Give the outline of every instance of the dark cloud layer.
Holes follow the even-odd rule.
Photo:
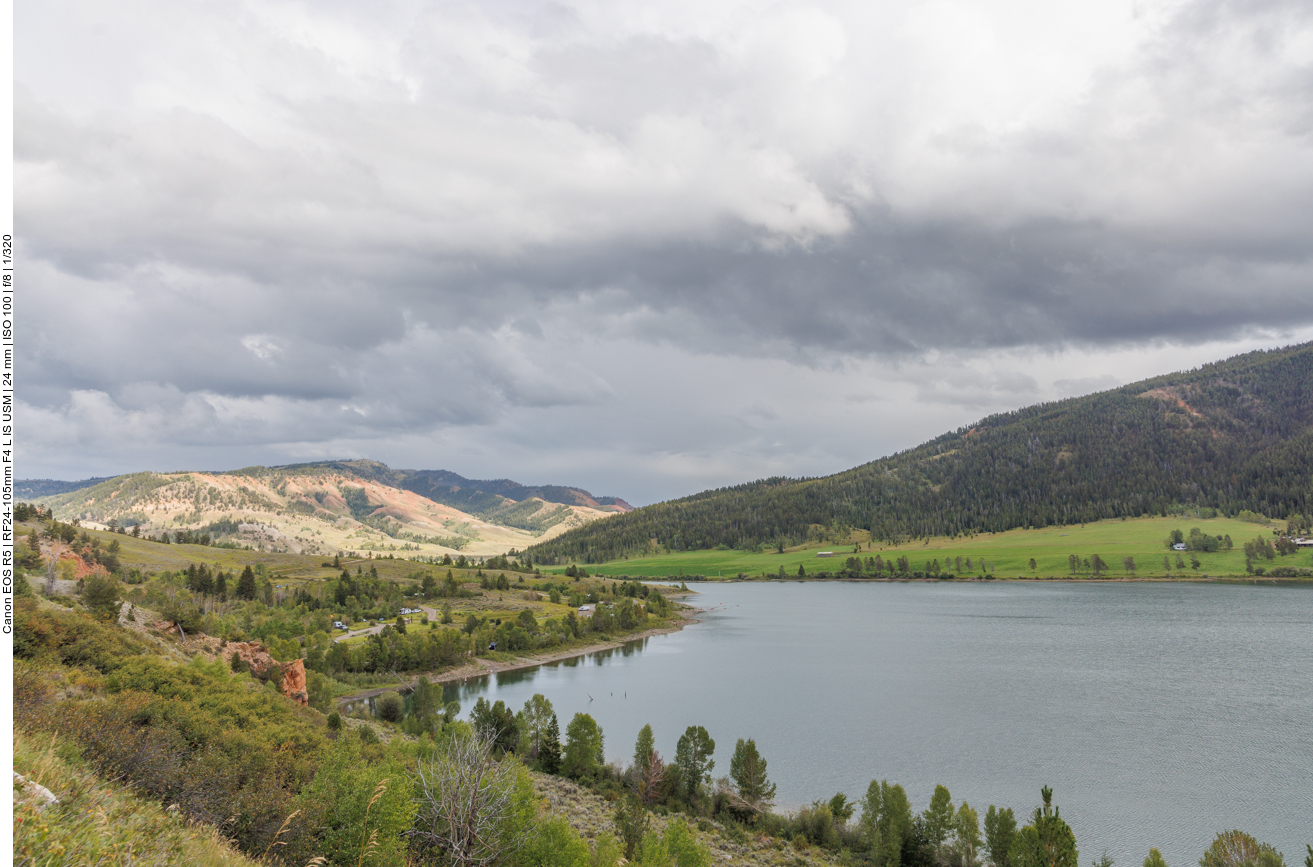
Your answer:
[[[365,16],[353,5],[126,3],[111,17],[99,3],[17,4],[15,204],[24,269],[23,401],[35,475],[103,474],[166,461],[204,466],[362,453],[397,463],[583,484],[643,500],[760,474],[838,470],[986,412],[1154,373],[1153,365],[1298,338],[1313,328],[1312,11],[1302,2],[1079,5],[1057,12],[1027,3],[698,5],[380,4]],[[772,382],[807,391],[811,426],[792,423],[800,399]],[[820,427],[880,429],[870,436],[818,434]]]

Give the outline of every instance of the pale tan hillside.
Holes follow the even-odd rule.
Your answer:
[[[141,473],[117,477],[83,490],[39,499],[62,520],[76,519],[101,524],[140,525],[145,534],[186,530],[208,533],[215,542],[230,542],[263,550],[318,554],[353,551],[408,552],[410,556],[454,554],[485,556],[520,549],[613,513],[614,509],[547,503],[534,498],[521,505],[521,515],[549,514],[561,519],[544,531],[534,532],[481,519],[413,492],[354,475],[329,469],[315,468],[257,469],[227,473]]]

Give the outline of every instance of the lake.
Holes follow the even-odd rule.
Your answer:
[[[662,757],[672,761],[677,739],[689,725],[704,725],[717,744],[713,776],[727,775],[736,738],[754,738],[778,787],[778,808],[790,808],[843,791],[856,801],[873,778],[902,783],[919,812],[939,782],[983,815],[988,805],[1011,806],[1023,825],[1046,783],[1077,838],[1083,864],[1107,850],[1120,867],[1138,867],[1152,845],[1160,849],[1171,867],[1193,866],[1218,831],[1237,827],[1282,850],[1290,867],[1303,863],[1305,842],[1313,842],[1313,586],[1186,583],[947,582],[921,583],[772,582],[695,585],[701,623],[609,652],[447,686],[447,699],[459,699],[466,714],[479,695],[519,708],[536,692],[553,701],[563,733],[574,712],[589,712],[603,728],[608,759],[628,764],[639,728],[650,722]]]

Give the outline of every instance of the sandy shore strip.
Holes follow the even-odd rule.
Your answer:
[[[688,615],[695,612],[681,613],[681,620],[672,625],[648,630],[615,640],[603,642],[557,652],[520,658],[509,662],[486,660],[475,657],[474,662],[439,674],[431,678],[432,682],[443,683],[503,672],[528,668],[581,656],[600,651],[618,648],[628,643],[653,636],[673,633],[682,630],[685,626],[700,621]]]
[[[508,662],[493,661],[475,657],[473,662],[436,674],[430,673],[426,675],[431,683],[446,683],[508,671],[523,669],[586,655],[595,652],[619,648],[628,643],[654,636],[673,633],[681,630],[687,625],[699,622],[695,616],[701,609],[687,609],[677,612],[681,619],[673,624],[648,630],[618,639],[565,650],[558,652],[519,658]],[[387,691],[413,687],[420,675],[416,675],[396,684],[371,689],[336,698],[333,704],[338,706],[378,696]]]

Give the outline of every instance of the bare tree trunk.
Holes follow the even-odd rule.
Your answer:
[[[521,813],[515,794],[520,768],[516,759],[509,755],[500,762],[493,759],[492,742],[485,736],[456,737],[439,753],[418,768],[414,779],[420,792],[415,828],[409,833],[423,845],[435,848],[456,864],[477,867],[500,864],[523,846],[532,831],[532,825]]]
[[[46,554],[45,592],[47,596],[53,595],[56,587],[56,581],[58,574],[58,566],[60,555],[64,552],[64,547],[58,539],[51,539]]]

